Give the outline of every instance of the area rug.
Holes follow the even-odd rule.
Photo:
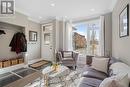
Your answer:
[[[40,70],[46,67],[47,66],[52,64],[50,61],[42,60],[40,61],[39,61],[29,65],[29,67],[39,70]]]
[[[64,78],[53,78],[53,82],[52,83],[47,86],[49,87],[77,87],[79,83],[80,77],[81,77],[80,73],[79,73],[76,71],[71,71],[69,75],[68,73],[68,75],[63,77]],[[43,83],[43,87],[47,87],[44,85]],[[53,83],[55,81],[58,83]],[[55,80],[54,81],[54,79],[55,79]],[[61,79],[62,79],[62,80],[61,81]],[[64,80],[63,81],[63,79],[64,79]]]

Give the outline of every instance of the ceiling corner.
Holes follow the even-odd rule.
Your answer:
[[[112,0],[111,4],[109,8],[112,12],[118,0]]]

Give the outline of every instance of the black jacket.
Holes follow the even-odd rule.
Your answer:
[[[14,35],[11,41],[9,46],[11,47],[11,51],[13,51],[17,53],[17,54],[22,52],[26,52],[27,50],[27,41],[25,36],[24,33],[21,33],[19,32],[15,34]]]

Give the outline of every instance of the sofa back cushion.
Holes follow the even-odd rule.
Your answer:
[[[111,57],[109,62],[109,66],[113,64],[114,63],[118,62],[122,62],[122,61],[114,57]]]
[[[86,64],[90,66],[91,66],[92,62],[92,58],[94,57],[99,58],[109,58],[105,56],[99,56],[95,55],[97,56],[87,55],[86,58]]]
[[[71,51],[62,51],[61,54],[62,52],[62,57],[65,58],[72,58],[73,56],[73,52]]]
[[[99,58],[93,57],[92,62],[92,68],[93,68],[99,71],[106,73],[108,73],[108,68],[109,58]]]

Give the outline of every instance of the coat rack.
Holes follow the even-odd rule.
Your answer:
[[[7,41],[11,42],[10,41],[13,37],[14,34],[18,32],[24,33],[25,31],[25,27],[17,25],[7,23],[3,22],[0,22],[0,41],[2,42],[3,41],[3,43],[2,43],[3,49],[6,49],[8,53],[6,56],[6,52],[2,53],[3,52],[0,52],[1,56],[0,54],[0,69],[16,65],[20,64],[24,64],[25,62],[25,54],[27,53],[16,54],[12,53],[9,48],[9,43],[5,42],[4,41],[5,41],[4,39],[6,38],[6,41]],[[6,72],[6,70],[3,71]],[[13,69],[12,67],[11,69]],[[5,34],[7,35],[4,35]],[[3,35],[5,36],[2,36]],[[4,43],[6,43],[4,44],[3,44]],[[19,56],[20,55],[22,56]]]

